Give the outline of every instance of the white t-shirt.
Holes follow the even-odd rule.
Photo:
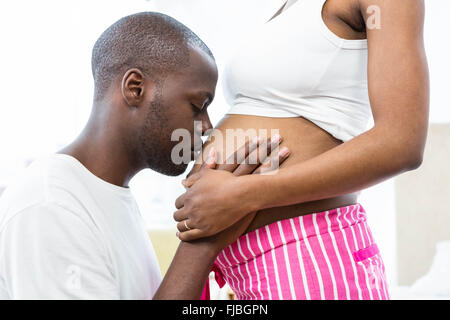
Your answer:
[[[68,155],[56,154],[34,162],[15,183],[7,188],[0,200],[0,299],[151,299],[161,283],[161,274],[151,242],[143,225],[143,221],[133,196],[129,189],[110,184],[92,174],[76,159]]]

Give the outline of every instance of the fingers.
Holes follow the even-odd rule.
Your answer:
[[[188,219],[187,213],[186,212],[184,208],[184,207],[176,211],[173,215],[174,220],[178,222]]]
[[[182,180],[182,185],[186,188],[190,188],[196,181],[200,179],[202,175],[202,171],[200,171],[190,176],[189,178],[185,179]]]
[[[248,160],[246,158],[246,162],[257,165],[256,166],[256,167],[263,163],[266,159],[272,152],[273,150],[277,149],[282,140],[281,136],[277,134],[270,138],[269,138],[260,145],[259,148],[249,155]]]
[[[281,136],[277,134],[261,143],[261,138],[256,137],[251,140],[249,140],[226,160],[224,164],[217,165],[217,152],[215,148],[211,148],[210,152],[206,161],[196,170],[193,169],[186,179],[182,180],[182,183],[185,188],[190,188],[201,176],[202,169],[206,168],[223,170],[231,172],[236,176],[250,174],[258,168],[257,173],[261,173],[276,170],[276,161],[283,161],[287,158],[286,151],[274,158],[269,158],[271,161],[265,162],[268,157],[273,151],[277,149],[282,140]]]
[[[192,227],[192,222],[188,219],[186,219],[177,223],[177,228],[180,233],[195,229],[195,228]]]
[[[184,206],[184,202],[186,195],[186,193],[184,193],[178,197],[175,202],[175,205],[176,209],[180,209]]]
[[[268,140],[265,154],[261,156],[261,158],[264,156],[267,158],[273,151],[277,149],[282,140],[281,136],[277,134],[270,138],[270,143],[269,140]],[[265,159],[261,159],[263,162]]]
[[[177,232],[177,234],[178,238],[182,241],[191,241],[204,237],[206,237],[200,229],[193,229],[188,231],[182,232]]]
[[[248,163],[244,163],[240,165],[233,171],[233,175],[238,176],[240,176],[250,174],[260,165],[260,163],[256,163],[252,164]]]
[[[217,161],[217,153],[216,148],[212,147],[209,152],[208,158],[206,160],[201,166],[200,168],[196,170],[196,173],[193,173],[194,169],[189,174],[187,178],[182,180],[182,184],[185,188],[189,188],[201,177],[201,173],[203,169],[215,169]]]
[[[239,165],[232,173],[236,176],[240,176],[252,173],[255,169],[259,167],[266,159],[268,155],[270,155],[273,150],[277,149],[282,140],[282,139],[279,135],[275,135],[267,140],[260,144],[258,148],[251,152],[245,160],[244,163]]]
[[[188,219],[183,219],[177,223],[177,227],[178,231],[176,235],[180,240],[185,241],[191,241],[208,236],[205,232],[199,229],[197,229],[192,225],[192,221]]]
[[[261,163],[261,158],[259,157],[265,153],[260,151],[263,150],[267,150],[268,140],[263,140],[260,144],[259,143],[257,148],[256,148],[251,152],[249,154],[246,158],[242,163],[236,164],[236,167],[233,173],[236,176],[240,176],[252,173],[254,169],[258,167]]]
[[[219,238],[226,238],[224,239],[219,239],[219,241],[224,242],[224,241],[228,244],[233,242],[240,236],[245,233],[249,226],[253,220],[257,212],[255,211],[247,215],[239,221],[227,229],[224,230],[219,233]],[[191,228],[189,220],[183,220],[186,221],[190,230],[188,230],[183,222],[179,222],[177,225],[178,231],[176,235],[180,240],[185,241],[193,241],[198,239],[207,237],[213,235],[199,229]]]
[[[248,155],[252,152],[258,147],[260,140],[258,137],[252,138],[254,139],[249,140],[229,157],[226,159],[225,163],[221,164],[216,168],[220,170],[225,170],[231,172],[233,172],[239,165],[240,164],[244,162]]]
[[[208,168],[213,169],[216,167],[217,159],[217,153],[215,148],[213,147],[211,147],[207,158],[203,164],[202,165],[200,169],[201,170],[204,168]]]
[[[290,150],[288,148],[284,147],[279,150],[275,156],[271,156],[252,173],[255,174],[260,174],[269,172],[278,169],[281,164],[288,158],[290,154]]]
[[[204,168],[208,168],[213,169],[216,167],[217,159],[217,152],[215,148],[211,147],[207,158],[202,164],[196,163],[188,174],[185,179],[182,180],[182,183],[193,175],[199,172]]]
[[[193,175],[194,174],[198,172],[199,172],[202,167],[202,165],[198,163],[194,164],[190,172],[187,174],[186,179]],[[184,178],[183,181],[185,180]]]

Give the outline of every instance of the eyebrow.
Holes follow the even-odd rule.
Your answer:
[[[199,94],[203,94],[202,95],[207,97],[208,101],[207,100],[207,104],[209,104],[213,101],[214,97],[213,96],[210,92],[206,91],[200,91]]]
[[[207,97],[209,101],[212,101],[213,100],[213,96],[210,92],[204,91],[200,92]]]

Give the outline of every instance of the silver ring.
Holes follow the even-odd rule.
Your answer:
[[[184,224],[187,230],[191,230],[191,228],[189,228],[186,221],[188,220],[184,220]]]

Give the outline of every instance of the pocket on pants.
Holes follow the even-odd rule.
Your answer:
[[[374,299],[389,299],[389,295],[387,285],[385,273],[385,268],[377,246],[374,243],[373,245],[357,251],[353,253],[354,259],[358,267],[363,269],[366,275],[366,283],[369,289],[372,293]]]
[[[367,247],[354,252],[353,251],[353,255],[355,262],[360,262],[373,257],[379,254],[379,250],[376,244],[375,243]]]

